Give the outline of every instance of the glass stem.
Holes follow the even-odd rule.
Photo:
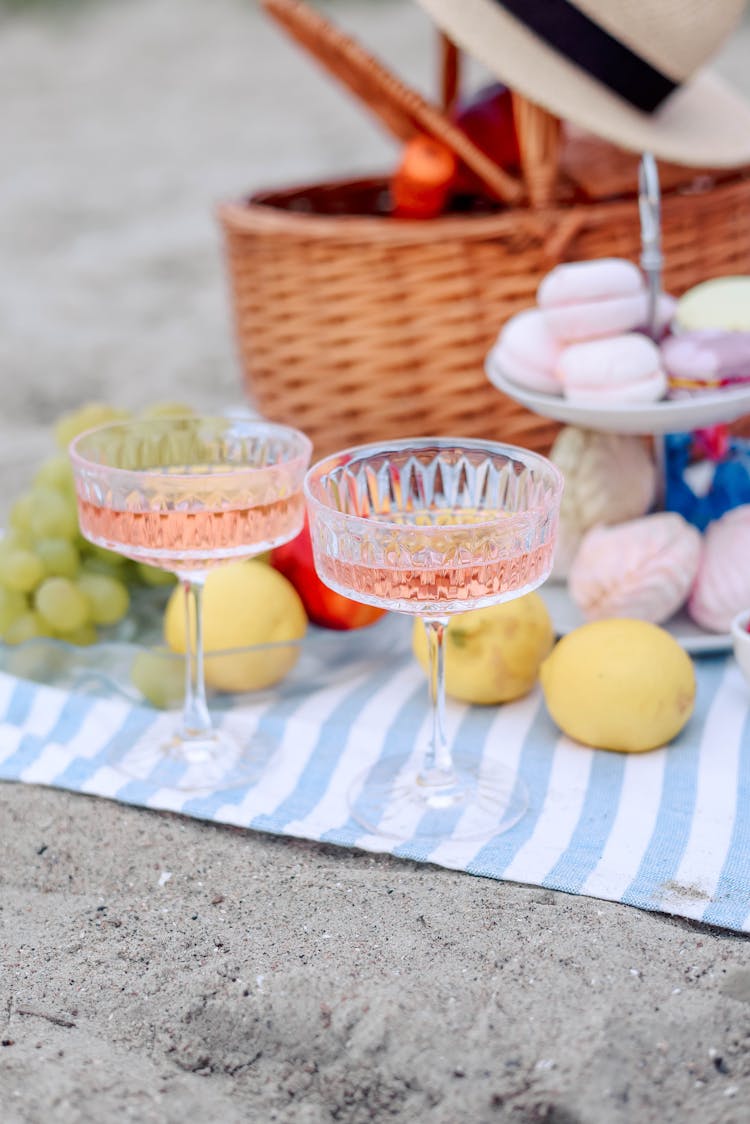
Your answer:
[[[429,748],[418,777],[418,783],[432,788],[453,787],[457,780],[453,765],[451,751],[447,741],[445,730],[445,664],[444,637],[448,622],[448,617],[423,618],[427,637],[429,656],[429,674],[432,726]]]
[[[185,679],[185,697],[182,724],[182,737],[188,741],[199,741],[211,737],[213,733],[212,723],[206,699],[204,669],[203,636],[203,590],[205,575],[201,573],[192,573],[188,576],[179,575],[184,592],[186,640]]]

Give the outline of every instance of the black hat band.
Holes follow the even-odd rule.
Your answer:
[[[550,46],[639,110],[652,113],[678,85],[640,56],[622,43],[567,0],[494,0]]]

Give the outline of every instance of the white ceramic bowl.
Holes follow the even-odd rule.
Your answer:
[[[746,681],[750,684],[750,633],[747,628],[750,623],[750,608],[737,615],[732,622],[731,631],[734,654]]]

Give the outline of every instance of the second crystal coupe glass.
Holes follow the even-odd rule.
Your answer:
[[[369,832],[432,844],[445,838],[486,839],[512,826],[525,811],[526,799],[522,784],[499,764],[488,760],[476,771],[454,762],[445,732],[444,633],[452,614],[508,601],[536,588],[548,577],[552,564],[562,487],[562,475],[548,460],[529,451],[497,443],[449,438],[425,438],[351,448],[320,462],[308,472],[305,483],[315,561],[320,576],[333,590],[366,603],[421,617],[427,630],[431,663],[432,732],[422,764],[384,759],[354,783],[351,795],[351,815]]]
[[[82,535],[97,545],[176,574],[184,587],[187,619],[186,695],[182,722],[171,738],[159,745],[144,744],[123,755],[118,767],[137,779],[156,778],[161,764],[162,783],[188,791],[220,789],[252,781],[258,762],[252,747],[241,746],[212,724],[206,701],[203,671],[201,594],[208,571],[218,565],[251,557],[294,538],[301,530],[304,518],[302,483],[312,447],[305,434],[284,426],[244,419],[188,417],[116,423],[84,433],[72,443],[70,451],[75,480]]]

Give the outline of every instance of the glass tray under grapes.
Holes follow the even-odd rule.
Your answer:
[[[83,648],[58,639],[36,638],[15,646],[0,644],[0,671],[42,684],[103,697],[118,697],[139,705],[149,702],[137,684],[139,677],[136,670],[146,654],[157,657],[155,668],[160,687],[159,705],[176,709],[181,705],[184,657],[165,649],[162,634],[163,613],[170,590],[145,588],[132,591],[130,613],[117,627],[100,631],[99,642]],[[257,703],[277,698],[290,698],[357,677],[389,663],[410,648],[410,623],[389,613],[368,627],[347,631],[336,631],[309,625],[306,636],[299,641],[262,645],[209,654],[215,677],[225,680],[225,670],[236,667],[239,658],[258,656],[262,662],[281,657],[295,663],[279,682],[259,690],[231,692],[207,688],[216,701],[234,699]]]

